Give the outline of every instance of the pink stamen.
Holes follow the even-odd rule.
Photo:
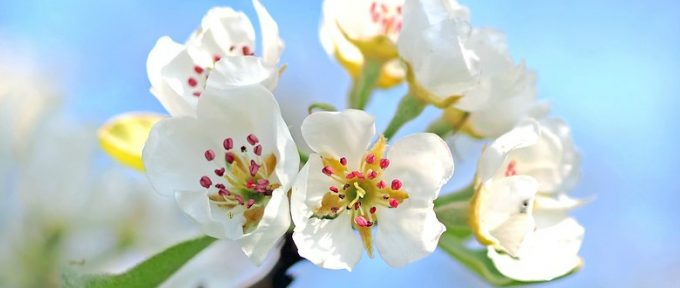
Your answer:
[[[377,172],[372,170],[368,173],[368,179],[375,179],[377,176]]]
[[[231,194],[228,190],[224,189],[220,189],[218,192],[218,196],[219,195],[223,197],[225,197]]]
[[[259,140],[254,134],[250,134],[247,136],[247,140],[250,145],[254,145],[258,143],[259,141]]]
[[[390,164],[390,161],[388,159],[384,158],[380,160],[380,166],[382,169],[386,169]]]
[[[262,147],[261,145],[257,145],[254,150],[254,153],[259,156],[261,156],[262,152]]]
[[[241,195],[236,194],[234,197],[237,202],[241,205],[244,205],[244,201]]]
[[[355,202],[354,207],[355,211],[356,210],[360,209],[361,205],[361,202],[357,201],[359,202]]]
[[[191,94],[196,97],[200,97],[201,96],[201,92],[200,91],[196,91]]]
[[[260,167],[254,160],[251,160],[250,163],[250,171],[249,171],[251,176],[255,176],[257,173]]]
[[[375,214],[376,210],[377,210],[376,207],[371,207],[369,211],[370,211],[371,214]]]
[[[331,207],[331,209],[330,209],[332,213],[336,214],[338,211],[339,210],[338,207]]]
[[[231,152],[227,152],[225,155],[225,159],[228,164],[232,164],[234,162],[235,158],[234,154]]]
[[[202,74],[204,70],[202,67],[196,65],[195,67],[194,65],[194,71],[198,74]]]
[[[206,176],[202,176],[199,181],[201,186],[205,188],[209,188],[212,184],[212,182],[210,178]]]
[[[393,181],[392,179],[391,186],[392,190],[399,190],[402,186],[402,182],[398,179],[394,179]]]
[[[221,189],[226,189],[225,185],[220,183],[219,183],[215,185],[216,188]]]
[[[357,171],[353,171],[351,172],[346,175],[346,179],[349,180],[350,180],[356,177],[358,172]]]
[[[251,56],[255,54],[249,49],[251,48],[247,46],[243,46],[242,50],[242,54],[245,56]]]
[[[340,157],[340,161],[341,165],[345,166],[347,165],[347,161],[346,157],[342,157],[341,159]]]
[[[331,191],[335,193],[338,193],[339,192],[338,188],[334,186],[330,186],[329,189]]]
[[[223,147],[227,150],[229,150],[233,148],[233,142],[232,138],[226,138],[223,142]]]
[[[516,169],[516,162],[515,160],[511,160],[508,164],[506,170],[504,174],[506,177],[513,176],[517,174]]]
[[[395,199],[393,198],[389,200],[389,204],[391,208],[397,208],[399,204],[399,202]]]
[[[226,171],[224,167],[223,168],[215,169],[214,171],[216,175],[221,177],[224,176],[225,172]]]
[[[221,58],[221,56],[219,55],[214,55],[213,58],[213,62],[218,62]]]
[[[382,189],[384,189],[386,187],[386,183],[382,180],[377,183],[377,188]]]
[[[331,167],[327,166],[326,166],[322,168],[322,173],[328,176],[331,176],[333,173],[333,171]]]
[[[215,156],[215,152],[213,150],[209,149],[210,150],[206,150],[204,154],[205,158],[209,161],[210,161],[214,160]]]
[[[198,83],[197,80],[192,77],[189,77],[187,81],[189,86],[193,87],[197,86]]]
[[[249,199],[247,203],[247,208],[251,208],[255,202],[255,200],[253,199]]]
[[[374,154],[370,154],[366,156],[365,161],[365,162],[369,164],[373,164],[375,162],[376,156]]]
[[[359,215],[360,216],[356,216],[355,219],[354,218],[356,224],[361,227],[369,227],[369,221],[365,218],[363,216]]]

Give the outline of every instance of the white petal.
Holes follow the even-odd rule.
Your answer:
[[[575,220],[568,218],[556,225],[548,228],[538,230],[528,237],[522,248],[521,254],[519,259],[513,258],[506,254],[496,252],[491,246],[488,250],[488,256],[494,263],[497,269],[504,275],[517,280],[524,281],[548,281],[566,274],[582,265],[582,261],[578,255],[579,250],[582,242],[584,232],[584,228],[578,224]]]
[[[157,192],[166,195],[172,195],[180,191],[204,191],[199,182],[202,176],[210,176],[213,170],[219,168],[217,163],[207,161],[203,156],[206,150],[211,149],[218,151],[219,146],[205,132],[211,128],[203,126],[196,119],[188,117],[176,117],[162,120],[153,127],[143,150],[143,160],[147,176]]]
[[[375,133],[375,121],[374,117],[364,111],[348,109],[342,112],[315,112],[305,118],[301,126],[302,135],[309,147],[314,151],[320,154],[338,158],[343,157],[347,157],[350,167],[356,167],[367,149]]]
[[[327,187],[320,191],[325,191],[329,186],[314,180],[318,177],[309,177],[316,172],[311,169],[320,168],[321,164],[316,155],[310,155],[310,159],[297,176],[292,192],[291,201],[291,210],[295,227],[293,238],[298,248],[298,253],[315,264],[328,269],[345,269],[350,271],[360,259],[363,247],[360,238],[353,232],[349,214],[343,213],[335,219],[330,220],[326,219],[311,218],[313,209],[320,206],[321,198],[317,197],[316,206],[310,206],[307,196],[311,194],[315,196],[319,186]]]
[[[276,88],[278,79],[278,71],[275,67],[265,65],[260,57],[244,56],[228,56],[215,63],[214,69],[211,73],[207,81],[206,87],[212,87],[209,89],[228,89],[236,87],[257,84],[261,84],[271,91]]]
[[[165,84],[174,95],[179,95],[179,98],[170,98],[165,101],[170,101],[185,102],[180,105],[188,105],[191,109],[191,113],[185,115],[195,115],[195,107],[199,97],[194,93],[202,93],[205,86],[205,75],[206,71],[200,74],[195,71],[195,66],[206,67],[209,65],[203,57],[199,57],[197,53],[191,53],[188,49],[184,49],[177,54],[170,62],[161,69],[162,79]],[[156,97],[170,97],[163,95],[159,95]],[[172,114],[174,117],[179,115]],[[176,106],[181,104],[172,104]]]
[[[146,64],[148,77],[151,84],[151,92],[171,115],[179,116],[182,115],[194,115],[194,109],[181,95],[176,92],[167,84],[162,72],[163,68],[175,58],[184,50],[183,46],[175,42],[168,37],[162,37],[157,42],[153,49],[149,53]]]
[[[434,134],[428,133],[418,133],[399,139],[391,148],[387,153],[387,157],[390,161],[390,165],[385,171],[384,176],[386,181],[390,181],[393,179],[399,179],[403,184],[403,190],[409,194],[409,199],[405,202],[414,201],[421,203],[418,207],[425,207],[435,199],[438,195],[441,187],[448,182],[453,173],[454,167],[453,158],[450,150],[448,146],[441,138]]]
[[[176,200],[180,209],[195,220],[201,227],[201,231],[207,235],[217,238],[235,240],[243,237],[243,225],[245,219],[241,211],[231,211],[231,217],[228,217],[225,210],[216,206],[210,202],[205,192],[187,191],[180,191],[175,194]]]
[[[285,122],[282,117],[279,106],[271,92],[259,84],[229,89],[214,89],[210,87],[205,92],[198,104],[197,111],[201,122],[209,128],[211,140],[219,146],[226,137],[233,137],[235,147],[246,145],[245,140],[248,134],[253,133],[258,137],[263,148],[263,156],[273,152],[277,158],[277,166],[275,170],[277,181],[286,190],[290,187],[299,167],[299,157],[296,146]]]
[[[533,200],[537,191],[537,183],[533,178],[521,175],[490,180],[483,183],[474,200],[473,223],[476,223],[477,232],[485,239],[492,242],[496,247],[505,251],[515,256],[526,236],[534,230],[535,224],[532,216]]]
[[[279,36],[279,31],[277,23],[274,20],[263,5],[257,0],[253,0],[253,4],[257,14],[261,28],[261,34],[263,46],[262,59],[268,65],[273,66],[277,64],[284,46],[282,41]]]
[[[565,194],[549,195],[552,197],[547,197],[543,195],[539,194],[535,199],[533,215],[535,219],[538,229],[554,225],[569,217],[569,212],[574,209],[587,203],[590,200],[583,200],[571,198]]]
[[[501,136],[497,139],[488,147],[483,151],[478,164],[477,175],[479,182],[483,182],[497,175],[502,175],[502,168],[508,154],[512,150],[533,145],[539,140],[540,131],[538,123],[533,120],[528,120],[521,123],[515,128],[509,132]]]
[[[243,236],[240,242],[243,250],[256,265],[260,265],[277,242],[283,236],[290,226],[289,208],[287,194],[288,189],[279,188],[275,190],[265,209],[263,217],[255,230]]]
[[[376,240],[376,244],[381,256],[386,263],[393,267],[401,267],[420,259],[430,254],[436,249],[440,236],[446,229],[444,225],[439,222],[434,212],[432,202],[425,206],[418,202],[407,199],[403,204],[394,209],[382,208],[377,212],[379,216],[377,227]]]
[[[209,10],[203,18],[201,24],[201,28],[194,32],[187,42],[187,46],[211,59],[215,56],[242,55],[242,50],[245,45],[252,51],[254,51],[255,32],[251,22],[245,13],[235,11],[231,8],[227,7],[216,7]]]

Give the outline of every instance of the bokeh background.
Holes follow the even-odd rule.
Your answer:
[[[595,197],[594,201],[574,213],[587,230],[581,253],[585,260],[585,268],[573,276],[545,285],[549,287],[670,287],[680,282],[680,112],[680,4],[673,0],[533,1],[481,1],[461,0],[471,11],[473,25],[496,28],[506,33],[511,51],[516,59],[522,59],[539,74],[539,97],[552,102],[552,113],[571,124],[575,140],[583,155],[583,177],[574,194],[583,197]],[[49,85],[65,97],[64,109],[71,118],[95,127],[116,114],[132,111],[164,111],[150,93],[145,68],[147,54],[160,36],[167,35],[180,42],[185,40],[209,8],[218,5],[228,5],[246,12],[257,27],[257,20],[249,0],[197,1],[72,1],[0,0],[0,57],[5,71],[28,67],[40,72],[44,79],[26,85]],[[318,41],[321,0],[280,1],[262,0],[278,23],[286,46],[282,62],[289,64],[276,93],[292,130],[299,136],[299,125],[306,112],[306,103],[321,101],[343,106],[349,81],[344,71],[325,54]],[[296,277],[295,287],[410,286],[414,284],[429,287],[482,287],[486,285],[443,252],[438,251],[430,257],[401,269],[390,268],[380,260],[364,257],[354,272],[324,270],[307,263],[297,265],[289,271]],[[399,88],[377,93],[367,109],[378,117],[378,130],[386,126],[403,91]],[[462,147],[451,189],[469,181],[476,154],[468,155]],[[438,115],[436,110],[428,109],[423,117],[405,127],[401,135],[422,129]],[[98,166],[116,165],[101,153],[97,152]]]

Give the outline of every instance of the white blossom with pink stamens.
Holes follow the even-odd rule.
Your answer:
[[[488,246],[488,255],[500,272],[511,278],[524,281],[547,281],[566,274],[580,266],[582,262],[578,254],[585,230],[567,213],[582,202],[571,198],[566,193],[572,188],[578,177],[579,156],[572,142],[568,127],[563,122],[553,119],[540,122],[531,119],[525,121],[509,132],[500,137],[485,149],[479,162],[475,187],[476,192],[471,205],[471,221],[473,229],[481,243]]]
[[[205,234],[218,238],[224,238],[238,241],[247,255],[256,263],[262,262],[267,253],[287,230],[290,223],[287,193],[299,167],[299,155],[286,124],[282,118],[278,104],[269,90],[259,84],[227,89],[207,88],[197,107],[197,116],[180,116],[162,120],[153,127],[143,151],[143,159],[148,177],[156,190],[162,194],[174,195],[181,209],[199,224]]]
[[[438,240],[445,227],[437,219],[433,210],[433,201],[453,173],[453,160],[448,146],[436,135],[427,133],[415,134],[399,140],[388,150],[384,136],[379,137],[375,144],[369,147],[375,135],[374,118],[366,112],[355,110],[347,110],[343,112],[316,112],[307,117],[302,124],[303,137],[314,152],[296,179],[291,198],[292,215],[295,226],[293,237],[301,255],[316,264],[325,268],[351,270],[360,258],[364,246],[370,257],[374,241],[372,236],[375,230],[375,244],[382,258],[391,266],[400,267],[417,260],[431,253],[437,246]]]
[[[261,57],[255,56],[255,32],[252,24],[245,14],[228,7],[219,7],[211,9],[203,18],[200,26],[184,44],[178,44],[167,36],[161,37],[149,54],[147,61],[147,74],[152,86],[151,91],[171,115],[195,115],[195,108],[206,87],[212,85],[218,88],[226,88],[259,83],[272,90],[277,86],[279,68],[276,67],[283,49],[283,43],[279,37],[277,24],[258,0],[252,0],[258,16],[261,28],[262,48]]]

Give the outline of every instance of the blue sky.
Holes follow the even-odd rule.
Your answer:
[[[583,154],[583,179],[574,194],[582,196],[595,195],[597,200],[574,213],[587,229],[582,251],[586,264],[580,274],[546,285],[552,287],[612,286],[617,287],[664,286],[680,279],[680,233],[676,219],[680,214],[680,179],[677,167],[680,162],[680,80],[680,7],[676,2],[663,0],[545,1],[467,1],[461,2],[471,8],[473,25],[495,28],[505,32],[513,55],[538,72],[540,97],[551,102],[553,114],[562,118],[572,125],[575,140]],[[76,118],[96,125],[118,113],[130,111],[164,111],[149,92],[145,69],[146,55],[160,36],[167,35],[178,41],[185,40],[209,8],[218,5],[230,5],[249,14],[256,23],[250,1],[71,1],[0,1],[0,51],[11,51],[31,58],[45,69],[67,98],[67,110]],[[286,46],[282,62],[289,64],[277,93],[291,125],[296,128],[304,115],[307,105],[295,106],[291,100],[330,102],[342,107],[349,82],[343,70],[324,53],[317,38],[321,2],[309,0],[289,1],[262,0],[280,26]],[[478,286],[480,282],[443,253],[436,254],[400,270],[390,268],[378,260],[363,260],[353,273],[323,270],[308,264],[296,266],[292,271],[301,277],[298,286],[323,285],[327,287],[346,286],[354,283],[400,286],[407,283],[437,286]],[[379,128],[386,126],[403,88],[379,92],[367,110],[377,115]],[[437,113],[429,108],[422,118],[407,126],[399,135],[422,129]]]

